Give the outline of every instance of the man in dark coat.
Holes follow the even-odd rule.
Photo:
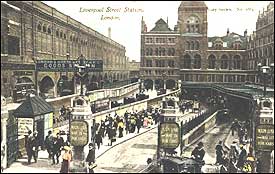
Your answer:
[[[50,130],[49,132],[48,130],[48,134],[45,139],[45,147],[49,155],[49,159],[53,158],[52,157],[53,144],[53,140],[52,131]]]
[[[100,133],[97,133],[95,136],[95,143],[97,144],[98,150],[100,148],[100,144],[102,144],[102,135],[101,137]]]
[[[87,156],[86,161],[88,164],[88,173],[94,173],[93,169],[94,168],[89,166],[92,166],[95,162],[95,148],[91,142],[89,145],[89,152]]]
[[[198,147],[194,147],[196,148],[192,151],[191,156],[193,156],[196,161],[200,162],[204,162],[203,160],[205,153],[204,149],[203,148],[203,143],[201,142],[199,142],[197,146]]]
[[[236,166],[239,168],[242,168],[244,166],[244,162],[245,162],[247,156],[247,152],[243,146],[244,145],[240,145],[240,149],[241,151],[239,155],[238,161]]]
[[[216,145],[215,149],[216,151],[216,164],[222,164],[223,162],[223,157],[224,151],[222,145],[222,141],[218,141],[220,142]]]
[[[137,132],[138,134],[142,125],[141,116],[138,116],[138,117],[136,121],[137,128]]]
[[[59,133],[57,133],[57,137],[55,139],[54,137],[53,148],[53,154],[52,161],[53,159],[53,164],[55,164],[55,157],[58,165],[59,162],[59,158],[61,154],[61,149],[64,144],[64,141],[62,137],[60,137]]]

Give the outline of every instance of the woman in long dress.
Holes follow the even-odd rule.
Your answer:
[[[71,148],[69,146],[65,146],[64,148],[65,152],[62,157],[63,161],[62,162],[60,173],[69,173],[69,164],[72,158]]]

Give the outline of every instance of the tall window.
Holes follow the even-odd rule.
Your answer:
[[[216,57],[214,55],[210,55],[208,58],[208,66],[209,64],[208,68],[211,69],[215,69],[216,67]]]
[[[229,68],[228,63],[229,60],[228,59],[227,55],[222,55],[221,60],[221,69],[228,69]]]
[[[191,69],[191,57],[189,55],[185,55],[183,61],[183,68],[186,69]]]
[[[146,67],[152,67],[152,60],[146,60]]]
[[[194,60],[194,68],[196,69],[200,69],[201,67],[201,56],[199,55],[195,55]]]
[[[8,54],[13,55],[20,55],[19,40],[20,40],[19,37],[13,36],[8,35]]]
[[[241,59],[239,55],[235,55],[233,59],[233,68],[236,69],[241,69]]]

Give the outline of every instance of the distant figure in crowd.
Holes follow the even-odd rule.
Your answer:
[[[229,156],[230,159],[232,159],[232,162],[235,163],[236,163],[238,156],[239,152],[238,154],[237,144],[236,140],[234,140],[230,147]]]
[[[198,147],[194,147],[196,148],[192,151],[191,156],[194,157],[195,160],[200,162],[204,162],[203,160],[205,153],[204,148],[203,150],[203,146],[204,146],[202,142],[199,142],[197,146]]]
[[[95,136],[95,143],[97,144],[98,150],[100,148],[100,144],[102,144],[102,137],[100,133],[98,132]]]
[[[118,124],[119,134],[118,138],[119,136],[119,138],[123,137],[123,129],[124,127],[123,120],[121,119]]]
[[[237,132],[240,127],[240,125],[237,119],[234,119],[234,120],[231,127],[232,135],[233,136],[234,136],[234,132],[235,132],[236,130]]]
[[[52,130],[48,131],[48,134],[45,139],[45,147],[49,155],[49,157],[47,158],[51,159],[52,158],[53,144],[53,140],[52,131],[50,131]]]
[[[140,117],[139,115],[136,121],[137,131],[138,134],[142,125],[141,115]]]
[[[62,156],[63,161],[62,162],[60,173],[69,173],[69,165],[72,158],[72,154],[71,149],[69,146],[65,146],[64,148],[65,152]]]

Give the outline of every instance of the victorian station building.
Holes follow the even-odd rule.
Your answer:
[[[73,91],[73,83],[67,83],[64,87],[58,82],[63,81],[80,83],[73,72],[35,72],[35,62],[38,60],[76,60],[82,55],[87,59],[99,59],[103,60],[103,72],[90,72],[85,78],[85,84],[88,90],[101,88],[105,83],[109,84],[113,82],[125,80],[129,79],[129,72],[127,68],[127,59],[125,55],[125,47],[110,38],[110,28],[109,31],[109,38],[77,21],[55,9],[39,1],[7,1],[7,3],[1,2],[1,95],[8,97],[12,96],[14,89],[23,90],[29,86],[23,84],[31,84],[35,85],[40,93],[47,93],[54,97],[58,96],[62,88],[68,88]],[[20,83],[24,87],[21,89]]]
[[[178,80],[185,82],[199,82],[222,83],[245,83],[243,82],[259,83],[259,77],[258,64],[269,65],[274,62],[274,2],[270,3],[263,13],[260,13],[256,24],[256,31],[250,37],[245,29],[241,34],[231,32],[228,28],[224,36],[216,37],[208,37],[207,5],[202,1],[183,1],[178,8],[178,21],[174,28],[170,29],[167,21],[160,19],[155,23],[155,27],[149,31],[143,18],[141,22],[141,64],[140,73],[145,83],[145,88],[166,88],[171,89],[175,87]],[[274,74],[268,84],[274,86]]]

